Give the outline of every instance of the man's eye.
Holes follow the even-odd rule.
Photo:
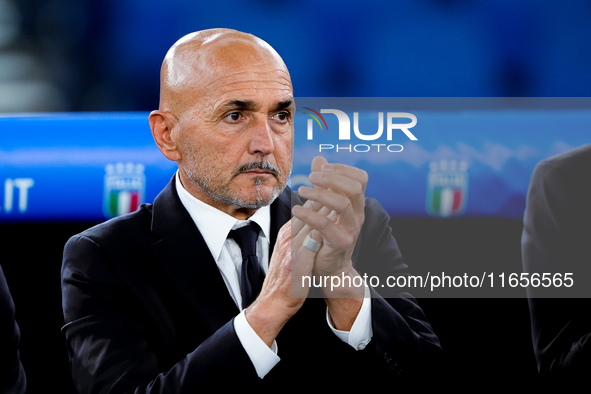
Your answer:
[[[239,121],[241,119],[241,115],[240,112],[233,112],[226,115],[226,118],[228,121],[235,122]]]
[[[287,122],[289,119],[289,113],[287,112],[280,112],[273,116],[279,121],[282,122]]]

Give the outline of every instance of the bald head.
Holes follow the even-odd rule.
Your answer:
[[[230,29],[218,29],[204,30],[188,34],[180,39],[169,49],[162,64],[161,75],[160,109],[177,115],[181,113],[195,100],[199,99],[200,91],[208,88],[227,77],[240,73],[254,73],[258,71],[275,69],[284,73],[287,80],[291,86],[288,70],[280,56],[268,43],[253,35]]]

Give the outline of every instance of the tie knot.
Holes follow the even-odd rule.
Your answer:
[[[251,222],[245,226],[230,231],[228,238],[233,238],[238,244],[241,249],[243,259],[247,257],[247,256],[256,255],[256,243],[260,228],[255,222]]]

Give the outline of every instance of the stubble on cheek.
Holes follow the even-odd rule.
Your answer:
[[[194,183],[206,194],[218,203],[245,208],[258,208],[270,204],[281,194],[287,183],[288,175],[283,174],[264,177],[254,177],[249,184],[239,185],[237,179],[240,175],[239,168],[234,169],[231,174],[227,174],[226,166],[220,165],[214,160],[193,147],[186,146],[182,169],[190,180]],[[274,182],[273,186],[265,186],[265,182]]]

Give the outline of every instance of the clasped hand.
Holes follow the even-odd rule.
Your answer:
[[[328,163],[323,157],[316,157],[312,163],[312,171],[309,177],[314,187],[301,186],[298,191],[301,197],[307,200],[303,206],[295,206],[292,211],[295,219],[292,224],[292,247],[295,260],[292,264],[299,263],[302,257],[310,257],[307,249],[303,243],[306,235],[323,245],[314,256],[313,274],[321,276],[347,275],[351,274],[352,266],[351,256],[364,220],[364,211],[365,191],[367,183],[367,173],[357,168],[341,164]]]
[[[348,165],[328,163],[323,157],[316,157],[312,162],[310,180],[314,187],[301,186],[297,192],[306,200],[305,205],[295,205],[292,210],[293,218],[282,227],[278,235],[267,276],[260,294],[247,315],[259,321],[266,321],[265,329],[276,333],[300,308],[308,294],[310,282],[306,285],[302,278],[315,276],[358,276],[352,265],[352,254],[364,220],[365,193],[368,177],[365,171]],[[322,289],[333,318],[339,320],[341,310],[347,310],[344,327],[350,327],[361,303],[345,301],[348,308],[343,308],[343,302],[335,308],[339,297],[349,300],[363,298],[364,288],[347,288],[331,289],[324,287]],[[321,247],[315,252],[304,244],[307,236],[320,243]]]

